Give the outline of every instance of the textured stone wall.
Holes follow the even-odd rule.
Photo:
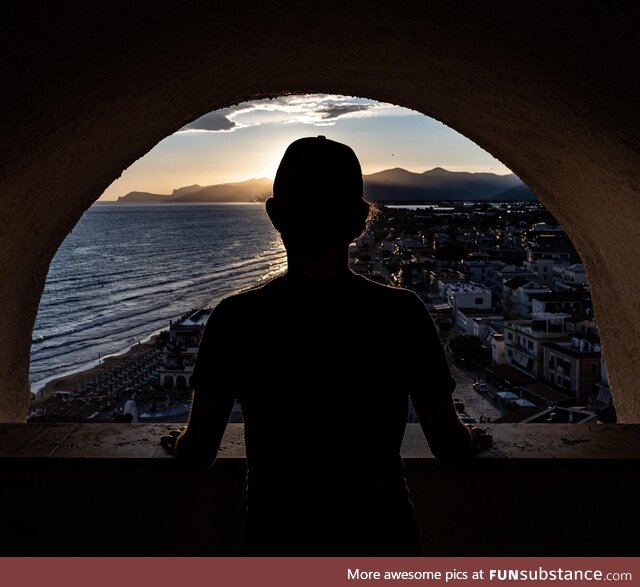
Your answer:
[[[579,2],[504,3],[499,1],[428,3],[418,0],[303,3],[277,2],[212,3],[204,0],[175,3],[143,0],[125,5],[118,1],[47,3],[26,0],[7,9],[2,24],[0,136],[0,422],[24,420],[28,398],[28,363],[32,328],[50,259],[80,216],[121,172],[166,136],[205,112],[245,100],[302,92],[329,92],[373,98],[416,109],[453,127],[496,156],[524,180],[566,228],[585,262],[620,422],[640,422],[640,334],[640,210],[639,119],[637,115],[640,42],[636,25],[640,12],[631,2],[598,8]]]

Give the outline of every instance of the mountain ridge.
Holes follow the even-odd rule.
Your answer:
[[[395,167],[363,176],[365,198],[371,202],[390,203],[397,202],[448,201],[495,201],[536,200],[530,191],[514,174],[500,175],[487,172],[476,173],[452,171],[439,167],[422,172],[412,172],[400,167]],[[171,194],[157,194],[146,192],[134,191],[118,198],[117,203],[237,203],[263,201],[271,195],[273,181],[268,178],[254,178],[244,181],[202,186],[195,184],[174,189]]]

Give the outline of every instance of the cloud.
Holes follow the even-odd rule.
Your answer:
[[[230,131],[235,129],[236,123],[228,117],[225,111],[228,110],[229,109],[213,111],[184,126],[181,131],[193,130],[218,132],[225,131]]]
[[[374,105],[372,104],[336,104],[334,105],[330,105],[317,109],[316,112],[323,120],[332,120],[354,112],[360,112],[373,109]]]
[[[316,126],[332,126],[339,118],[386,115],[405,115],[413,112],[406,109],[368,99],[326,94],[309,94],[307,95],[293,95],[242,103],[231,107],[209,113],[183,127],[180,132],[191,131],[230,132],[251,126],[296,124],[308,124]]]
[[[281,122],[285,124],[299,123],[320,126],[332,125],[336,119],[344,117],[371,115],[378,113],[383,109],[397,109],[394,106],[366,99],[335,95],[319,94],[301,95],[285,96],[266,101],[260,101],[249,104],[252,111],[265,110],[288,115]]]

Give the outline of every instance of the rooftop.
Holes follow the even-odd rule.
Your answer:
[[[585,270],[583,264],[579,263],[575,263],[567,266],[560,265],[556,265],[553,267],[557,267],[559,268],[563,271],[570,272],[585,272]]]
[[[531,294],[531,298],[540,301],[582,301],[582,294],[579,292],[546,292],[542,293]]]
[[[516,289],[530,282],[531,280],[525,277],[521,276],[517,276],[508,280],[508,281],[504,282],[504,287],[511,289]]]
[[[576,358],[584,359],[589,358],[601,358],[601,351],[593,350],[593,344],[597,344],[599,341],[598,337],[594,338],[598,340],[595,340],[585,337],[572,337],[572,341],[560,342],[550,342],[543,345],[557,352]],[[586,344],[582,345],[574,343],[574,341],[585,340]]]
[[[594,321],[594,316],[581,312],[578,313],[572,313],[569,317],[565,319],[566,322],[577,323],[585,321]]]
[[[559,312],[539,312],[537,313],[532,313],[532,320],[559,320],[569,318],[571,314]]]
[[[503,322],[505,317],[495,310],[476,310],[473,312],[469,312],[465,310],[460,310],[458,311],[468,316],[473,318],[474,322],[481,323],[491,324],[494,322],[492,321]]]
[[[562,240],[558,241],[553,237],[547,241],[544,237],[547,235],[542,235],[537,237],[537,241],[530,244],[528,248],[532,250],[532,252],[545,252],[572,253],[576,251],[572,243]]]
[[[211,309],[205,308],[200,309],[188,313],[175,320],[170,322],[171,327],[204,327],[211,313]]]
[[[490,289],[482,285],[472,282],[456,281],[448,284],[447,289],[457,293],[483,293],[487,294],[491,293]]]
[[[562,403],[572,400],[570,397],[542,383],[537,382],[519,386],[526,392],[545,402]]]

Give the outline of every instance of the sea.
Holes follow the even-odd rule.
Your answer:
[[[96,203],[88,209],[60,247],[51,263],[33,332],[30,369],[30,379],[33,389],[62,374],[80,370],[106,356],[123,352],[132,345],[167,327],[170,321],[196,309],[215,306],[222,298],[268,279],[286,270],[286,257],[280,237],[271,225],[263,204],[144,204]]]

